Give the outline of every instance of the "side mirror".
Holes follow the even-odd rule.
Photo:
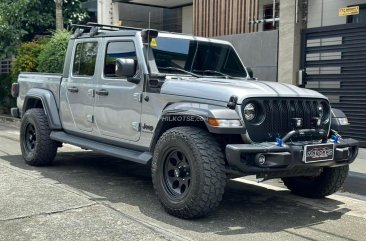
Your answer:
[[[130,78],[133,79],[135,80],[130,82],[136,83],[134,82],[137,81],[133,78],[131,77],[135,76],[136,72],[136,67],[137,67],[136,63],[134,59],[124,58],[120,58],[116,59],[116,70],[115,72],[117,77],[127,77],[128,81]]]
[[[337,131],[337,132],[341,132],[346,131],[349,127],[350,123],[349,123],[347,118],[343,111],[333,108],[331,110],[331,129]]]
[[[253,71],[250,67],[246,67],[246,69],[250,78],[253,79],[255,78],[253,77],[254,75]]]

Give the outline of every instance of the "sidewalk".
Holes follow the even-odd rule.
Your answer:
[[[365,175],[366,175],[366,148],[361,148],[360,147],[358,156],[355,162],[350,165],[350,171],[353,172],[357,173],[361,173]]]

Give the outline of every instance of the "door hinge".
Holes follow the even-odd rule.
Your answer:
[[[93,89],[88,89],[88,96],[91,96],[93,99],[95,96],[95,90]]]
[[[139,122],[132,122],[132,128],[137,131],[140,132],[141,130],[141,123]]]
[[[133,95],[134,99],[138,101],[138,102],[142,102],[142,93],[134,93]]]
[[[91,123],[94,123],[94,116],[92,115],[87,115],[87,121]]]

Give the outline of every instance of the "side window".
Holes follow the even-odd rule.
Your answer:
[[[107,77],[112,78],[117,77],[116,74],[115,70],[116,60],[118,58],[128,58],[132,59],[137,60],[135,47],[133,42],[125,41],[123,42],[112,42],[108,43],[107,48],[105,59],[104,72],[104,76]]]
[[[93,76],[95,71],[95,67],[97,54],[98,43],[96,42],[86,42],[84,43],[78,43],[76,47],[74,60],[73,69],[73,75],[76,76]]]

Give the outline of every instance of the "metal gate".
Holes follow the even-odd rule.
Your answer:
[[[333,108],[338,108],[345,112],[351,124],[349,130],[342,134],[346,137],[351,137],[357,139],[361,142],[361,146],[366,147],[366,23],[348,24],[325,27],[313,28],[304,30],[302,34],[302,55],[301,67],[304,71],[304,86],[322,93],[328,97]]]

